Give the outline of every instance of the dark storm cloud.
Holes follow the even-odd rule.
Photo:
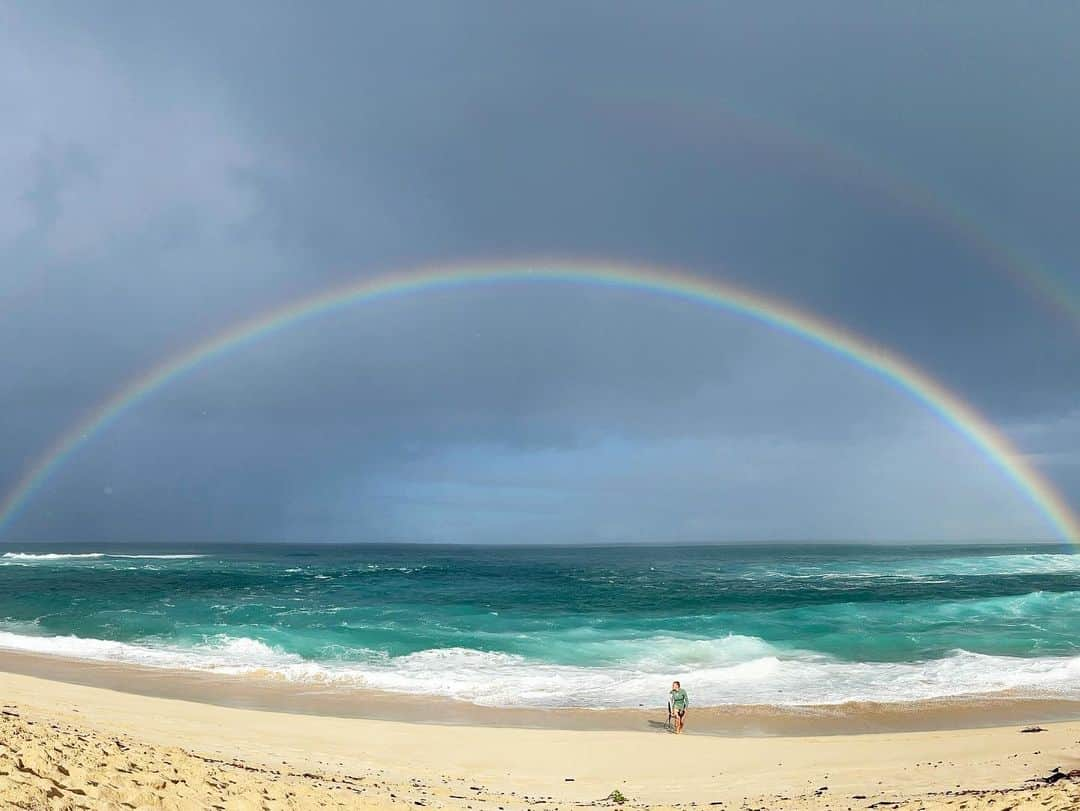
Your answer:
[[[584,4],[326,5],[42,5],[4,12],[2,98],[17,122],[0,141],[0,236],[8,270],[1,282],[0,357],[6,370],[3,483],[77,415],[139,370],[241,317],[344,279],[416,263],[527,255],[579,255],[687,266],[790,300],[906,353],[1009,427],[1033,454],[1076,450],[1064,419],[1075,407],[1080,367],[1076,329],[1003,273],[1003,254],[940,213],[953,207],[1073,286],[1080,246],[1067,212],[1080,209],[1076,54],[1064,33],[1076,11],[1064,6],[1021,15],[983,5],[914,12],[846,4],[749,12],[726,7]],[[874,493],[896,487],[915,497],[914,468],[945,459],[971,461],[969,451],[921,445],[885,487],[855,494],[852,473],[895,457],[924,413],[828,358],[722,318],[610,295],[540,292],[526,299],[497,290],[362,309],[267,341],[171,387],[74,461],[21,526],[30,536],[59,536],[74,528],[139,537],[159,519],[175,532],[213,536],[398,534],[437,538],[450,513],[415,475],[423,460],[444,460],[439,487],[517,465],[550,490],[543,454],[596,471],[579,484],[593,494],[620,464],[597,450],[614,435],[652,461],[627,493],[678,480],[648,515],[688,515],[704,495],[675,471],[700,468],[679,444],[699,436],[701,459],[736,438],[773,478],[725,485],[749,517],[740,523],[731,499],[683,535],[863,534],[926,536],[944,515],[978,513],[980,500],[933,508],[921,519]],[[614,501],[562,494],[559,521],[538,522],[527,536],[589,534],[602,518],[613,537],[647,521],[637,497]],[[461,532],[492,539],[529,505],[488,480],[488,495],[468,496]],[[790,500],[790,516],[754,525],[762,492]],[[993,511],[1001,535],[1044,532],[1036,520]],[[817,489],[806,485],[811,459],[843,458]],[[821,508],[841,490],[857,505],[834,513]],[[790,487],[774,459],[803,475],[803,486]],[[147,448],[159,449],[162,469],[146,477]],[[995,534],[975,520],[948,535]],[[337,491],[376,499],[362,511]],[[936,207],[920,203],[919,188],[940,200]]]
[[[87,8],[75,28],[93,31],[129,70],[156,82],[180,66],[227,101],[230,112],[262,146],[285,156],[278,166],[253,168],[262,225],[273,228],[278,247],[291,249],[310,285],[347,273],[435,258],[561,253],[671,262],[729,276],[795,300],[905,350],[1000,415],[1062,404],[1061,380],[1077,374],[1076,332],[1010,281],[1005,258],[959,234],[943,211],[969,212],[1003,243],[1062,258],[1049,272],[1067,277],[1077,258],[1067,230],[1068,212],[1077,209],[1077,170],[1069,148],[1080,128],[1074,104],[1076,56],[1063,32],[1074,13],[1066,7],[1016,19],[982,5],[921,14],[836,3],[814,13],[698,8],[549,4],[510,11],[488,4],[338,7],[317,15],[298,5],[256,5],[103,15]],[[869,181],[848,154],[867,156],[884,177]],[[929,212],[906,187],[927,187],[940,204]],[[1042,236],[1048,229],[1059,235],[1052,248]]]

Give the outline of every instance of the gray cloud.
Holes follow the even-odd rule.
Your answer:
[[[1076,293],[1080,244],[1068,212],[1078,210],[1078,78],[1065,7],[1021,15],[984,5],[919,11],[833,3],[805,12],[598,3],[507,9],[491,4],[322,6],[251,5],[5,7],[0,45],[0,105],[14,113],[0,138],[0,359],[5,369],[0,488],[72,421],[131,376],[234,321],[333,283],[415,263],[539,255],[579,255],[683,266],[789,300],[905,353],[995,418],[1076,501],[1073,423],[1080,366],[1077,328],[1008,276],[1006,245]],[[514,538],[721,537],[1041,537],[1046,527],[971,450],[957,446],[915,405],[835,359],[734,319],[612,292],[488,289],[356,308],[249,347],[167,388],[76,456],[10,532],[21,537],[142,537],[165,524],[176,537],[441,537]],[[647,473],[619,479],[636,454]],[[867,477],[885,459],[897,460],[889,476]],[[713,462],[731,447],[741,464]]]

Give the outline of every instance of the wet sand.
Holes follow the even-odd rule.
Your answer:
[[[868,808],[1063,809],[1080,807],[1080,783],[1068,777],[1045,783],[1054,768],[1080,769],[1080,722],[1044,723],[1044,732],[1026,733],[1015,727],[821,736],[741,737],[718,735],[674,736],[658,730],[500,728],[480,725],[419,723],[272,712],[140,695],[13,674],[0,674],[0,805],[25,808],[219,808],[226,809],[431,807],[485,809],[566,808],[615,804],[621,795],[634,808],[704,807],[781,809]]]
[[[105,688],[145,696],[202,702],[222,706],[308,715],[453,725],[584,730],[654,731],[665,727],[666,707],[631,709],[542,709],[486,707],[437,697],[405,695],[329,684],[299,684],[259,674],[240,676],[163,669],[0,651],[0,670],[61,682]],[[839,735],[858,733],[931,731],[1080,720],[1080,702],[997,694],[909,703],[854,703],[820,706],[765,706],[691,707],[688,733],[742,736]],[[667,685],[660,685],[661,701]]]

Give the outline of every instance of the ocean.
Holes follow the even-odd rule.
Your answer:
[[[1050,546],[860,546],[794,545],[551,547],[259,545],[167,549],[152,547],[7,547],[0,556],[0,648],[162,668],[187,669],[445,697],[483,705],[535,707],[662,707],[671,679],[681,679],[695,705],[827,705],[855,701],[894,702],[1005,692],[1021,697],[1080,699],[1080,556]]]

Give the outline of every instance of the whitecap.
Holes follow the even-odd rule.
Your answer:
[[[671,679],[681,679],[697,705],[826,705],[857,701],[890,703],[1009,691],[1017,695],[1080,699],[1080,657],[1017,658],[954,650],[942,658],[916,662],[849,662],[810,652],[780,650],[757,638],[732,636],[710,641],[660,637],[634,642],[622,658],[600,667],[546,662],[516,654],[460,648],[438,648],[392,657],[380,651],[335,645],[324,650],[318,660],[306,659],[266,640],[221,634],[187,646],[146,639],[139,643],[0,631],[0,648],[44,654],[227,674],[258,674],[303,683],[327,683],[457,699],[483,705],[538,707],[616,707],[661,706]]]

